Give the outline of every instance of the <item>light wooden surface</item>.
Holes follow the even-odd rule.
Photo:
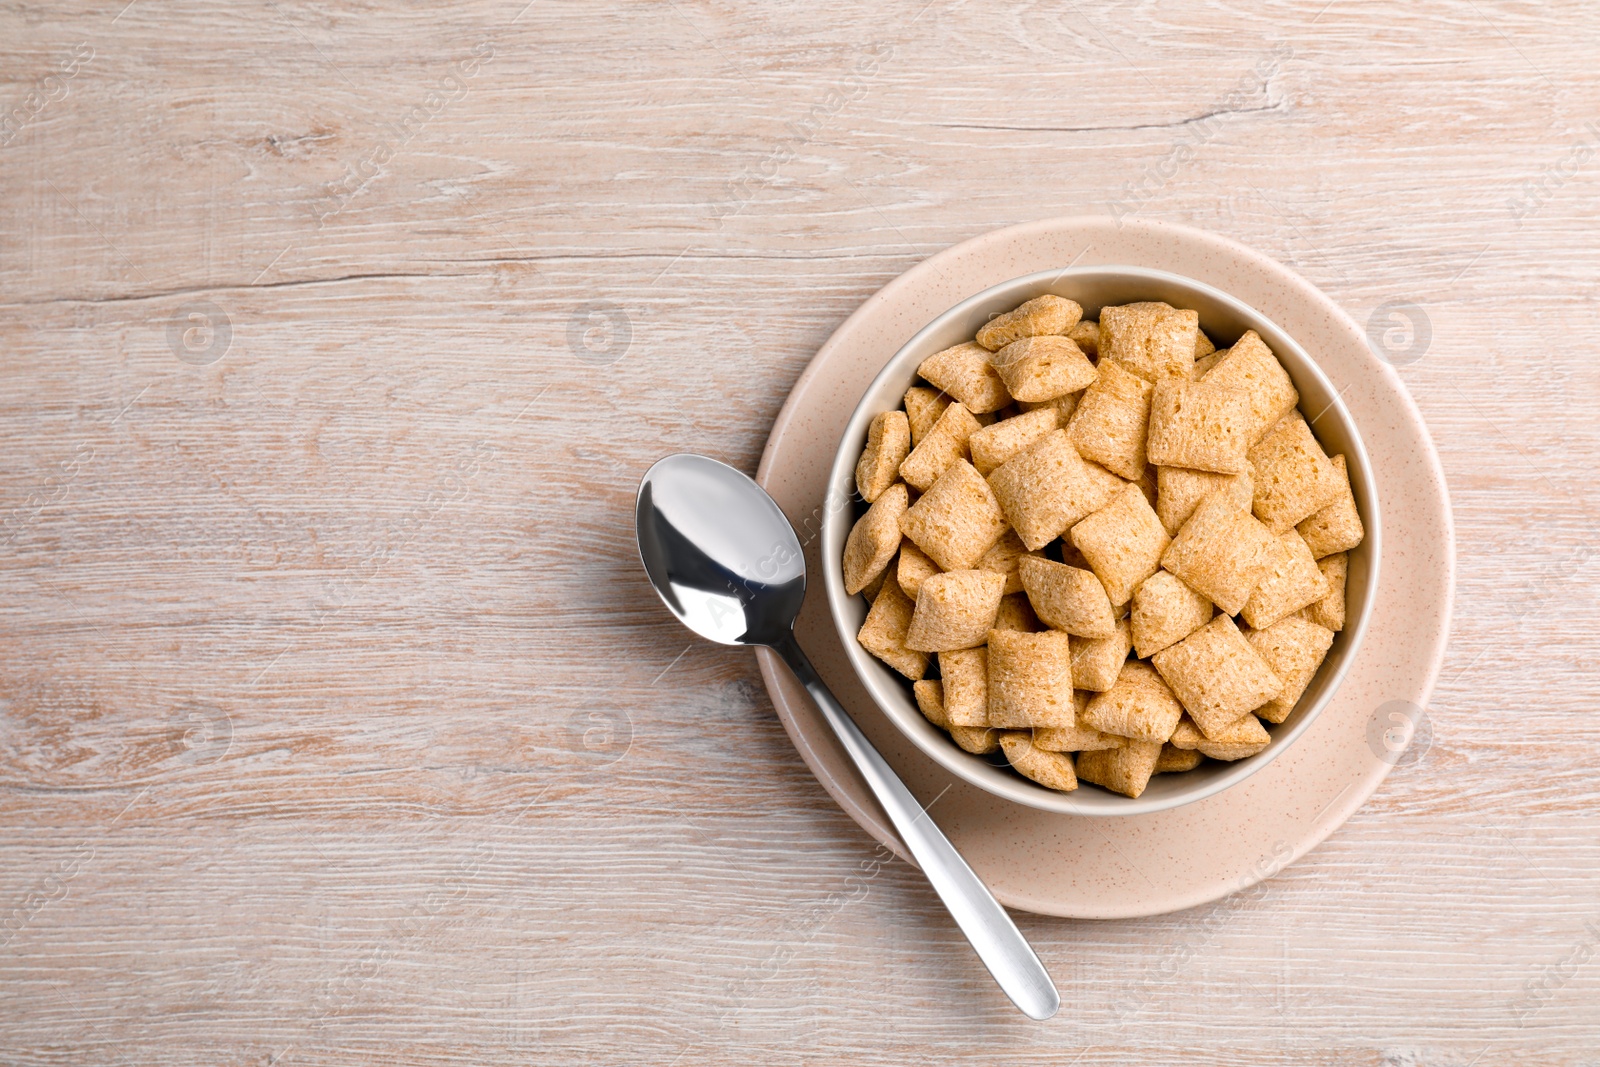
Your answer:
[[[217,4],[8,4],[0,22],[0,509],[0,1064],[999,1063],[1593,1064],[1600,1061],[1600,827],[1596,506],[1600,12],[1489,0],[1429,3],[771,4]],[[1063,988],[1061,1016],[1032,1025],[1005,1005],[914,870],[883,858],[813,781],[775,722],[751,655],[690,640],[650,594],[634,556],[629,510],[638,475],[660,453],[694,448],[753,470],[774,413],[815,348],[866,296],[929,253],[991,228],[1048,215],[1116,211],[1188,222],[1240,239],[1296,267],[1363,322],[1389,300],[1422,308],[1432,339],[1401,372],[1432,428],[1454,495],[1460,565],[1454,642],[1428,719],[1432,743],[1316,852],[1247,895],[1166,918],[1111,924],[1019,919]]]

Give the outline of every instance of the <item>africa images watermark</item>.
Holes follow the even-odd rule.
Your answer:
[[[1600,145],[1600,127],[1592,120],[1583,123],[1588,135],[1575,142],[1558,161],[1545,167],[1537,177],[1526,180],[1517,193],[1508,199],[1507,206],[1512,217],[1519,227],[1529,217],[1545,206],[1594,156]]]
[[[1576,974],[1594,955],[1600,943],[1600,924],[1591,918],[1583,923],[1584,936],[1563,958],[1547,966],[1536,976],[1527,980],[1523,986],[1523,995],[1513,1004],[1512,1013],[1519,1028],[1525,1025],[1531,1017],[1546,1005]]]
[[[68,84],[95,56],[95,49],[86,42],[79,42],[72,47],[68,55],[59,61],[54,68],[36,81],[18,104],[0,116],[0,148],[8,146],[53,102],[68,96]]]
[[[192,366],[208,366],[223,358],[231,348],[232,336],[232,321],[227,312],[211,300],[193,300],[179,306],[166,324],[166,335],[169,347],[178,359]]]
[[[598,705],[571,710],[567,715],[564,726],[563,741],[565,750],[580,757],[591,766],[606,766],[624,759],[631,750],[634,736],[634,727],[631,715],[626,709],[614,706]]]
[[[1431,320],[1422,307],[1408,300],[1390,300],[1376,307],[1369,316],[1367,323],[1368,342],[1376,355],[1392,366],[1405,367],[1422,359],[1431,346],[1432,334]]]
[[[1432,746],[1433,732],[1431,720],[1422,706],[1406,699],[1393,699],[1380,705],[1370,714],[1366,728],[1366,736],[1369,749],[1377,759],[1394,767],[1410,766],[1419,762]]]
[[[62,859],[50,873],[14,907],[0,919],[0,948],[8,947],[28,924],[51,903],[67,896],[69,884],[81,873],[83,865],[95,857],[95,849],[86,843],[79,843],[67,858]]]
[[[56,472],[47,477],[42,485],[30,493],[21,504],[8,510],[0,519],[0,530],[8,533],[0,547],[8,547],[48,508],[64,498],[70,486],[96,456],[96,447],[87,443],[79,443],[71,456],[59,461],[56,466]]]
[[[1532,576],[1517,585],[1517,608],[1511,618],[1518,623],[1534,620],[1557,611],[1568,602],[1567,598],[1573,586],[1593,580],[1583,576],[1596,558],[1596,549],[1587,544],[1569,547],[1561,556],[1545,558]]]
[[[407,110],[397,120],[384,123],[385,133],[371,149],[346,165],[345,175],[337,181],[327,184],[325,193],[313,203],[312,210],[319,225],[340,212],[382,173],[383,167],[416,137],[418,133],[453,104],[463,99],[471,89],[467,80],[476,76],[483,65],[495,57],[492,40],[484,40],[473,47],[467,57],[456,61],[420,102]]]
[[[631,319],[624,308],[611,301],[589,301],[577,307],[569,319],[567,326],[567,343],[570,351],[579,359],[594,366],[608,366],[617,362],[626,355],[631,345],[633,335]]]
[[[1295,49],[1287,43],[1280,43],[1254,65],[1239,81],[1233,90],[1206,110],[1202,116],[1184,125],[1185,138],[1178,141],[1158,160],[1145,166],[1138,178],[1124,183],[1120,196],[1110,203],[1110,212],[1120,225],[1125,217],[1136,212],[1160,193],[1183,168],[1194,159],[1197,149],[1214,140],[1221,132],[1215,120],[1224,115],[1240,111],[1246,102],[1265,88],[1284,62],[1295,55]]]

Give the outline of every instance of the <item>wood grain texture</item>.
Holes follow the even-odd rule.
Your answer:
[[[961,1063],[1437,1065],[1600,1063],[1600,792],[1595,774],[1600,637],[1596,194],[1600,192],[1600,12],[1497,0],[1427,3],[843,4],[473,2],[446,5],[75,1],[0,12],[0,649],[0,1063],[17,1064]],[[1393,349],[1442,455],[1453,495],[1460,561],[1455,629],[1425,748],[1325,845],[1250,893],[1183,914],[1132,922],[1019,921],[1062,985],[1063,1013],[1041,1027],[1009,1010],[914,870],[883,858],[813,781],[776,723],[749,655],[696,643],[660,610],[637,565],[628,521],[636,479],[660,453],[692,448],[752,470],[781,401],[817,346],[867,295],[930,253],[988,229],[1050,215],[1106,211],[1188,222],[1237,238],[1295,267],[1363,322],[1391,300],[1421,308],[1430,339]]]

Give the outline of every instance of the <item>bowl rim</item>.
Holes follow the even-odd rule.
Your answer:
[[[1126,264],[1102,264],[1035,271],[993,284],[949,307],[916,331],[886,362],[863,391],[845,427],[828,473],[828,504],[822,511],[821,562],[830,615],[852,668],[879,710],[922,752],[956,777],[1011,802],[1059,814],[1114,817],[1148,814],[1184,806],[1223,792],[1268,765],[1304,733],[1331,700],[1350,670],[1365,635],[1378,589],[1381,554],[1381,524],[1374,471],[1359,427],[1322,367],[1291,334],[1251,305],[1206,282],[1172,272]],[[1107,792],[1086,804],[1079,793],[1058,793],[958,748],[944,732],[928,723],[903,691],[898,675],[892,680],[901,689],[899,702],[887,700],[881,690],[883,669],[860,645],[845,609],[855,598],[844,592],[841,554],[848,523],[853,523],[854,467],[865,445],[866,425],[878,410],[867,411],[868,400],[886,378],[915,380],[904,365],[925,345],[925,339],[981,305],[1005,294],[1018,303],[1076,278],[1095,279],[1109,275],[1132,276],[1143,282],[1187,287],[1224,306],[1264,337],[1271,333],[1283,343],[1271,345],[1275,353],[1288,352],[1295,367],[1312,377],[1332,400],[1315,418],[1333,413],[1348,437],[1347,461],[1365,529],[1366,574],[1360,612],[1345,621],[1343,655],[1314,700],[1259,754],[1232,763],[1187,790],[1131,798]]]

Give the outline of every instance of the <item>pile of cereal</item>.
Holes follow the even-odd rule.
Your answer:
[[[1018,773],[1055,790],[1075,790],[1079,779],[1137,798],[1155,773],[1189,771],[1206,759],[1237,760],[1260,752],[1309,684],[1344,622],[1347,555],[1365,536],[1342,456],[1327,457],[1301,413],[1292,379],[1254,330],[1220,352],[1199,328],[1198,313],[1151,301],[1103,308],[1096,323],[1072,300],[1045,294],[993,319],[970,341],[927,357],[901,409],[877,414],[855,473],[867,507],[850,532],[842,559],[846,588],[872,604],[857,640],[911,682],[920,710],[968,753],[1002,752]]]

